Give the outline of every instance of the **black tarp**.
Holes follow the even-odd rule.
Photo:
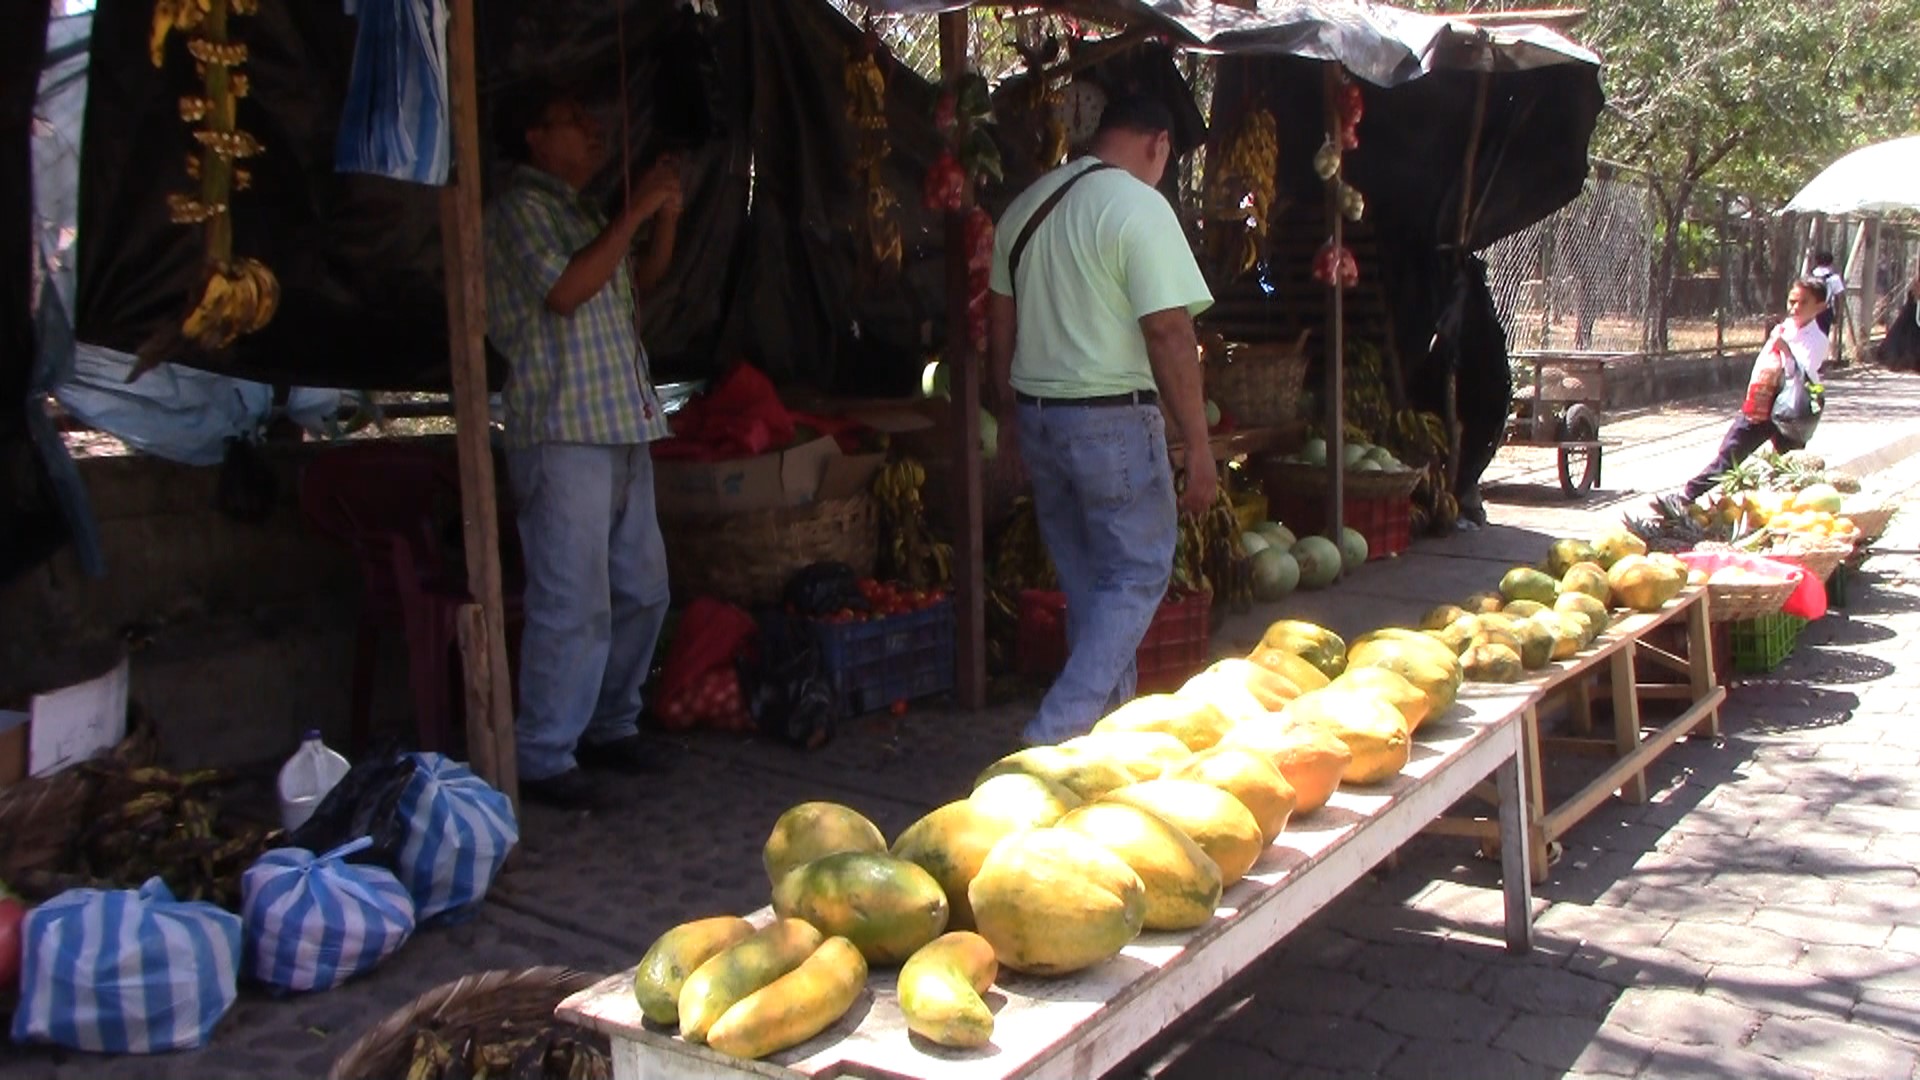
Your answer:
[[[662,147],[685,152],[690,201],[670,278],[646,304],[646,336],[662,375],[703,374],[734,356],[750,355],[774,373],[831,386],[864,356],[883,354],[903,390],[917,377],[917,366],[899,355],[920,341],[919,320],[941,315],[936,221],[917,206],[919,176],[934,154],[928,84],[895,65],[889,95],[896,122],[887,182],[904,200],[899,212],[910,261],[903,282],[853,282],[857,193],[847,174],[852,150],[844,119],[841,62],[860,34],[829,6],[770,0],[730,0],[713,19],[659,3],[631,0],[623,10],[591,0],[522,1],[482,4],[479,44],[483,114],[534,79],[577,85],[617,133],[624,121],[636,173]],[[234,198],[235,250],[264,260],[282,278],[283,303],[273,323],[224,354],[177,357],[189,365],[269,382],[374,389],[436,389],[448,386],[437,189],[332,171],[332,151],[352,50],[353,25],[334,0],[292,0],[235,23],[250,48],[251,93],[239,119],[267,148],[251,165],[254,186]],[[163,196],[186,187],[187,132],[172,103],[194,87],[191,62],[177,49],[160,71],[146,62],[148,4],[108,1],[95,16],[93,72],[83,151],[77,327],[81,339],[134,353],[183,315],[200,251],[197,233],[169,222]],[[622,180],[616,165],[592,192],[613,202]],[[482,125],[490,181],[505,172]],[[620,108],[621,40],[626,43],[626,114]]]
[[[68,535],[47,466],[36,447],[28,427],[29,396],[36,345],[33,321],[32,124],[51,7],[44,1],[7,4],[0,12],[0,585],[41,561],[64,543]]]

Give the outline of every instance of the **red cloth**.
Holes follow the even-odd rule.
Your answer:
[[[708,461],[753,457],[789,445],[795,437],[795,419],[780,400],[770,380],[754,366],[740,362],[719,378],[706,394],[687,403],[670,420],[675,437],[653,443],[652,453],[656,459]]]

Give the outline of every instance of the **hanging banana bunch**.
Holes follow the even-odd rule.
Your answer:
[[[846,59],[843,69],[846,120],[855,131],[856,149],[851,173],[864,194],[865,212],[856,228],[861,235],[862,251],[870,276],[884,279],[898,273],[903,257],[903,244],[896,212],[900,202],[885,182],[881,166],[891,153],[886,112],[886,75],[877,58],[882,46],[870,24],[860,46]]]
[[[1011,513],[1000,531],[991,577],[994,586],[1015,594],[1024,589],[1057,590],[1056,573],[1040,534],[1035,511],[1030,496],[1021,496],[1014,501]]]
[[[1270,110],[1259,108],[1249,112],[1231,140],[1226,143],[1217,167],[1209,162],[1206,204],[1210,218],[1223,223],[1238,223],[1242,226],[1230,264],[1236,276],[1258,264],[1269,229],[1275,201],[1278,151],[1276,121]]]
[[[157,68],[163,65],[169,35],[182,34],[201,80],[201,93],[182,97],[178,105],[183,123],[201,125],[192,132],[199,149],[187,158],[187,173],[200,184],[197,193],[172,193],[167,200],[174,223],[201,227],[205,236],[205,254],[199,292],[182,325],[184,336],[205,350],[225,349],[242,335],[262,330],[276,313],[281,289],[273,271],[253,257],[234,257],[230,199],[233,192],[248,189],[252,176],[238,163],[261,154],[260,142],[237,127],[237,102],[248,94],[247,77],[238,70],[247,58],[247,45],[230,40],[229,18],[256,14],[259,0],[156,0],[150,36],[150,59]]]
[[[903,581],[915,589],[944,588],[951,584],[952,546],[933,538],[928,530],[922,492],[926,476],[922,464],[910,457],[900,457],[884,466],[874,479],[873,492],[879,508],[881,547],[880,578]]]
[[[1438,414],[1405,407],[1393,415],[1387,444],[1402,461],[1421,469],[1422,474],[1411,496],[1412,506],[1411,528],[1415,535],[1449,533],[1459,518],[1458,500],[1448,488],[1447,467],[1450,445],[1444,421]]]

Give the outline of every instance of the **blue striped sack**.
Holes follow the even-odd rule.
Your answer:
[[[437,753],[415,753],[416,771],[401,796],[398,812],[408,832],[394,872],[413,895],[416,917],[422,922],[447,913],[458,913],[480,903],[519,836],[511,801],[463,765]]]
[[[443,0],[348,0],[345,13],[358,19],[355,47],[336,140],[335,171],[366,173],[431,185],[444,185],[449,177],[451,157],[446,33],[448,10]]]
[[[245,924],[246,972],[257,981],[289,992],[328,989],[376,966],[406,943],[416,925],[412,897],[389,870],[376,866],[347,863],[344,859],[372,845],[371,837],[363,837],[319,856],[300,848],[282,848],[265,853],[243,874],[241,913]]]
[[[178,902],[157,876],[136,890],[70,889],[28,913],[22,926],[23,956],[21,995],[10,1030],[15,1042],[47,1042],[84,1051],[112,1053],[148,1053],[201,1047],[237,996],[237,975],[241,960],[242,925],[239,917],[208,902]]]

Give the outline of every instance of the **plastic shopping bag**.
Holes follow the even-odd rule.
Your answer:
[[[113,1053],[146,1053],[195,1048],[203,1045],[237,996],[237,976],[242,956],[242,920],[207,902],[178,902],[157,876],[136,890],[71,889],[31,911],[26,917],[20,1001],[13,1017],[11,1036],[18,1042],[41,1041],[86,1051]]]
[[[300,848],[282,848],[265,853],[242,876],[242,906],[248,975],[263,983],[289,992],[328,989],[377,966],[406,942],[416,926],[413,898],[392,873],[379,867],[350,864],[345,858],[372,845],[372,838],[363,838],[319,856]]]
[[[400,800],[400,813],[407,826],[407,837],[395,873],[412,895],[417,919],[421,923],[443,914],[458,913],[480,903],[519,837],[511,801],[465,766],[437,753],[417,753],[412,755],[417,767]]]
[[[1787,437],[1803,444],[1809,441],[1820,419],[1824,404],[1824,386],[1809,380],[1805,371],[1790,355],[1783,358],[1783,378],[1781,388],[1773,404],[1770,418],[1778,430]]]

